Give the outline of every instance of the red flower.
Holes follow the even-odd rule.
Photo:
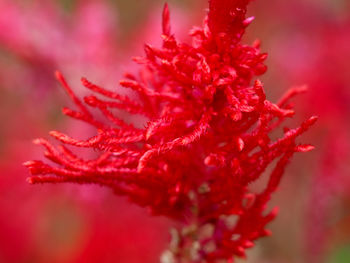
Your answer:
[[[265,212],[267,203],[278,185],[286,165],[295,152],[305,152],[314,148],[309,145],[296,145],[295,138],[304,132],[316,121],[316,117],[311,118],[295,129],[284,129],[284,136],[274,141],[268,136],[287,118],[293,116],[294,112],[288,102],[289,98],[305,90],[301,89],[290,90],[277,104],[267,101],[261,81],[256,80],[252,86],[253,79],[267,70],[263,63],[267,55],[259,52],[259,41],[250,46],[241,44],[241,36],[253,18],[245,18],[247,0],[212,0],[208,17],[205,21],[203,28],[194,28],[190,33],[193,38],[193,45],[179,43],[171,33],[167,4],[163,13],[163,46],[159,48],[145,45],[145,58],[134,58],[142,67],[138,75],[126,74],[126,79],[119,82],[122,86],[132,90],[137,94],[138,100],[104,89],[82,78],[82,84],[96,94],[84,98],[84,103],[76,97],[60,73],[56,76],[80,110],[76,111],[65,108],[64,114],[95,126],[98,134],[86,140],[77,140],[54,130],[50,134],[64,144],[89,148],[100,154],[95,160],[85,160],[75,155],[65,146],[54,147],[44,139],[34,141],[46,148],[45,156],[59,166],[52,166],[39,161],[30,161],[25,164],[34,175],[28,179],[30,183],[59,182],[93,183],[111,187],[117,194],[126,196],[133,202],[150,208],[153,214],[164,215],[183,223],[184,229],[180,232],[174,232],[174,241],[169,251],[162,256],[197,262],[212,262],[217,259],[231,259],[233,255],[244,256],[246,248],[252,247],[254,239],[271,234],[264,226],[276,216],[276,210]],[[270,164],[278,158],[266,187],[261,193],[252,193],[248,185],[260,178]],[[144,128],[139,128],[116,116],[114,108],[149,118]],[[104,122],[94,117],[86,105],[98,109],[109,122]]]

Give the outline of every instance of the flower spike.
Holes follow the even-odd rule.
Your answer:
[[[277,189],[284,172],[294,153],[312,151],[313,146],[306,144],[296,144],[296,139],[309,129],[318,118],[313,116],[296,128],[286,128],[282,137],[273,141],[270,135],[288,118],[294,116],[294,111],[288,103],[292,97],[305,91],[304,87],[292,89],[276,104],[268,100],[261,82],[257,78],[267,70],[264,61],[268,54],[260,52],[260,42],[255,42],[252,46],[241,44],[242,33],[254,18],[245,18],[249,0],[209,0],[209,14],[202,28],[194,28],[190,33],[194,44],[181,43],[171,34],[169,9],[167,3],[164,7],[162,19],[162,47],[145,46],[145,57],[135,59],[141,68],[138,74],[126,74],[120,85],[133,91],[136,96],[132,98],[103,88],[83,78],[81,84],[94,93],[81,100],[77,98],[61,74],[56,72],[57,78],[77,107],[77,111],[64,109],[64,114],[90,124],[96,128],[96,135],[82,141],[56,131],[49,132],[61,145],[56,147],[44,139],[34,141],[46,149],[44,156],[55,165],[36,160],[24,163],[33,175],[27,180],[31,183],[57,183],[66,182],[96,184],[110,187],[116,194],[127,196],[131,202],[150,209],[153,214],[166,216],[179,222],[182,227],[176,231],[173,244],[165,254],[173,258],[173,262],[215,262],[223,260],[233,262],[233,257],[245,257],[246,249],[253,247],[256,239],[272,234],[265,226],[276,217],[278,210],[266,211],[268,202]],[[115,108],[128,113],[143,115],[149,119],[142,129],[115,114]],[[84,159],[76,155],[70,147],[86,147],[99,156],[93,159]],[[268,182],[262,192],[254,192],[249,185],[263,176],[268,176]],[[96,119],[88,108],[97,108],[105,118],[104,122]]]

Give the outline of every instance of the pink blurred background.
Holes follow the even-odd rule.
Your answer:
[[[168,228],[172,224],[168,220],[149,216],[147,212],[114,195],[110,190],[95,186],[57,185],[30,185],[26,183],[27,171],[21,164],[28,159],[41,158],[42,149],[32,144],[32,138],[46,137],[49,130],[57,129],[78,136],[91,132],[89,127],[63,117],[60,110],[71,103],[54,79],[54,70],[60,69],[79,96],[86,92],[79,84],[80,77],[85,76],[91,80],[108,88],[115,88],[124,70],[136,70],[129,58],[142,54],[143,43],[159,44],[161,23],[162,0],[0,0],[0,113],[1,123],[0,130],[0,262],[22,263],[29,262],[93,262],[148,263],[159,262],[159,257],[169,240]],[[306,84],[310,88],[308,93],[296,99],[297,119],[312,115],[320,115],[317,127],[304,138],[316,146],[316,150],[305,156],[297,156],[288,169],[278,194],[273,197],[272,205],[280,206],[280,216],[270,226],[275,235],[257,242],[257,247],[250,251],[248,259],[241,262],[264,263],[288,263],[313,262],[345,263],[350,261],[350,86],[350,2],[346,0],[297,0],[291,1],[269,0],[254,0],[248,13],[256,17],[244,41],[250,44],[256,37],[262,40],[262,50],[270,53],[267,62],[269,70],[262,78],[269,97],[274,101],[291,86]],[[179,39],[188,40],[187,33],[191,26],[201,24],[207,4],[205,0],[169,0],[174,31]]]

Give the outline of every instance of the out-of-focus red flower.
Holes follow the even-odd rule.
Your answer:
[[[314,166],[304,161],[296,164],[302,172],[299,174],[305,174],[309,183],[306,194],[309,198],[303,212],[305,226],[299,234],[302,238],[299,242],[304,245],[304,251],[307,262],[326,262],[328,254],[333,253],[335,248],[339,246],[334,236],[337,228],[346,221],[349,226],[348,212],[349,208],[347,201],[350,188],[348,166],[350,155],[349,137],[350,95],[349,82],[350,36],[349,32],[350,20],[349,11],[350,1],[323,1],[311,0],[281,1],[271,0],[269,6],[256,0],[257,8],[265,22],[257,31],[267,33],[270,43],[270,49],[274,51],[270,59],[270,65],[279,68],[272,80],[275,84],[282,74],[284,82],[305,84],[310,88],[303,103],[303,110],[305,115],[312,112],[320,116],[319,129],[312,132],[313,143],[318,149],[314,159]],[[342,232],[349,240],[350,233],[344,228]],[[294,19],[297,12],[298,18]],[[301,179],[305,183],[305,178]]]
[[[117,57],[115,43],[117,32],[115,32],[116,17],[107,1],[90,0],[86,1],[77,1],[72,14],[67,15],[57,1],[39,1],[31,2],[0,0],[0,8],[3,12],[0,21],[0,49],[6,52],[7,59],[0,63],[0,79],[3,87],[13,88],[22,87],[24,82],[27,88],[32,87],[30,94],[38,94],[42,96],[49,87],[55,86],[52,80],[52,72],[57,69],[68,69],[70,76],[80,75],[87,72],[95,78],[102,79],[110,78],[112,67],[114,73],[117,69]]]
[[[320,160],[320,165],[313,175],[312,180],[312,185],[306,213],[306,227],[305,236],[306,234],[307,257],[309,262],[325,262],[327,252],[338,244],[332,244],[334,241],[334,233],[337,227],[341,226],[341,222],[345,222],[349,225],[349,214],[347,213],[349,206],[343,201],[349,199],[350,180],[347,172],[348,168],[348,160],[350,156],[350,146],[348,142],[348,134],[344,134],[342,130],[334,131],[327,136],[327,141]],[[342,233],[342,234],[348,237],[350,232],[348,230]]]
[[[31,161],[24,163],[33,175],[29,179],[30,183],[59,182],[71,182],[83,184],[94,183],[112,188],[116,194],[126,196],[133,202],[149,208],[153,214],[167,216],[179,222],[182,230],[174,232],[174,241],[164,257],[171,257],[175,260],[212,262],[219,259],[233,260],[233,256],[245,257],[245,249],[252,247],[256,239],[271,234],[265,227],[276,215],[277,210],[265,211],[271,195],[277,188],[287,163],[295,152],[306,152],[314,148],[310,145],[297,145],[295,139],[309,128],[317,119],[312,117],[294,129],[284,128],[284,135],[278,139],[272,139],[272,134],[285,119],[295,115],[288,100],[305,89],[291,89],[276,105],[266,99],[262,83],[255,79],[267,70],[263,63],[268,55],[260,53],[258,40],[251,46],[242,44],[241,39],[247,26],[252,22],[253,18],[246,18],[247,0],[229,0],[225,1],[211,0],[209,4],[209,13],[202,27],[194,28],[190,33],[193,39],[192,45],[177,41],[171,32],[168,6],[164,7],[162,27],[162,47],[145,46],[145,57],[135,59],[142,67],[138,74],[125,74],[125,79],[120,81],[121,86],[133,90],[137,100],[100,87],[83,78],[82,84],[95,93],[81,101],[73,92],[61,74],[57,73],[58,79],[78,108],[78,112],[65,107],[64,113],[71,117],[88,123],[96,128],[97,135],[85,140],[78,140],[56,131],[49,133],[63,144],[56,148],[44,139],[38,139],[34,142],[47,148],[44,156],[58,165],[49,165],[41,161]],[[248,185],[258,180],[274,161],[275,167],[271,170],[266,187],[259,194],[252,191]],[[96,158],[87,160],[73,153],[71,146],[87,148],[96,153]],[[129,123],[118,116],[119,111],[142,116],[148,123]],[[92,115],[91,108],[97,109],[108,122]]]
[[[347,220],[349,225],[349,218],[347,214],[341,211],[340,206],[345,211],[349,210],[349,206],[345,203],[349,196],[350,185],[349,168],[348,164],[350,156],[349,134],[350,96],[349,84],[350,78],[348,73],[350,68],[347,62],[350,58],[350,37],[348,30],[350,23],[350,17],[341,23],[331,22],[323,26],[318,35],[318,50],[316,63],[312,65],[315,70],[311,73],[307,75],[300,75],[310,84],[310,96],[308,100],[316,102],[309,105],[306,110],[312,110],[318,113],[323,119],[320,123],[325,133],[322,137],[323,145],[323,154],[320,158],[321,165],[319,170],[314,171],[313,181],[308,209],[309,213],[307,219],[308,227],[306,233],[307,237],[307,244],[310,262],[323,262],[322,259],[329,250],[338,244],[332,244],[333,240],[332,233],[337,227],[341,221]],[[350,235],[347,231],[348,239]]]

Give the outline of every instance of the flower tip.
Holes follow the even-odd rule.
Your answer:
[[[169,6],[167,2],[165,2],[164,5],[163,9],[163,13],[166,12],[164,13],[169,12]]]
[[[256,39],[253,43],[252,46],[257,49],[259,49],[261,45],[261,40],[260,39]]]
[[[34,139],[33,142],[32,140],[33,144],[39,145],[42,144],[43,139],[39,138]]]
[[[49,135],[56,138],[60,136],[60,133],[57,131],[51,131],[50,130]]]
[[[41,169],[43,165],[44,164],[40,161],[35,161],[36,160],[32,161],[28,161],[23,163],[24,166],[29,169],[29,172],[33,175],[39,174],[43,171]]]
[[[314,116],[310,117],[306,122],[307,127],[308,126],[313,126],[311,125],[315,124],[318,119],[318,116]]]
[[[251,248],[255,246],[256,245],[252,242],[248,240],[246,240],[246,242],[245,240],[243,244],[245,248]]]
[[[238,246],[236,249],[237,255],[242,258],[245,259],[246,259],[245,249],[241,246]]]
[[[170,34],[171,29],[170,26],[170,15],[169,8],[167,3],[164,4],[164,5],[162,17],[162,28],[163,34],[169,36]]]
[[[308,85],[304,84],[306,85],[302,85],[297,88],[299,92],[299,93],[303,93],[308,91],[309,88]]]
[[[34,184],[34,181],[32,177],[27,177],[29,178],[26,178],[27,183],[32,184]]]
[[[252,16],[247,18],[243,21],[243,25],[246,26],[250,25],[253,21],[255,18],[256,17]]]
[[[243,151],[245,145],[244,141],[240,136],[237,140],[237,144],[239,152]]]
[[[86,104],[89,104],[87,105],[94,107],[92,106],[96,106],[97,102],[97,98],[95,96],[92,95],[84,97],[84,100]]]
[[[61,109],[63,114],[68,115],[71,111],[69,108],[65,107],[64,107]]]
[[[137,173],[141,173],[143,169],[143,166],[139,164],[137,167],[137,171],[136,169]]]
[[[256,79],[258,80],[255,80],[255,86],[257,86],[262,87],[263,85],[260,79]]]
[[[27,162],[23,162],[22,165],[28,168],[34,165],[35,163],[35,161],[25,161]]]
[[[254,85],[257,89],[257,87],[262,88],[263,86],[263,84],[261,80],[257,79],[256,78]]]
[[[262,235],[265,236],[271,236],[272,235],[272,231],[267,229],[264,229]]]
[[[148,141],[149,139],[153,134],[154,133],[150,130],[147,130],[146,134],[145,132],[145,140]]]
[[[295,112],[294,110],[285,110],[284,113],[285,117],[290,117],[294,116]]]
[[[67,139],[67,136],[57,131],[50,131],[49,134],[51,136],[58,140],[63,140]]]
[[[274,218],[278,215],[280,209],[278,208],[280,207],[274,207],[270,213],[270,216]]]
[[[81,79],[81,83],[83,84],[84,87],[88,82],[88,80],[84,77],[82,77]]]
[[[308,144],[306,145],[300,145],[296,147],[296,151],[299,152],[305,152],[303,153],[308,152],[313,150],[316,148],[312,145]]]
[[[57,70],[55,72],[55,76],[57,80],[62,80],[63,78],[63,76],[61,72]]]
[[[312,124],[316,122],[317,121],[319,117],[317,116],[312,116],[309,120],[311,123],[312,121]]]

